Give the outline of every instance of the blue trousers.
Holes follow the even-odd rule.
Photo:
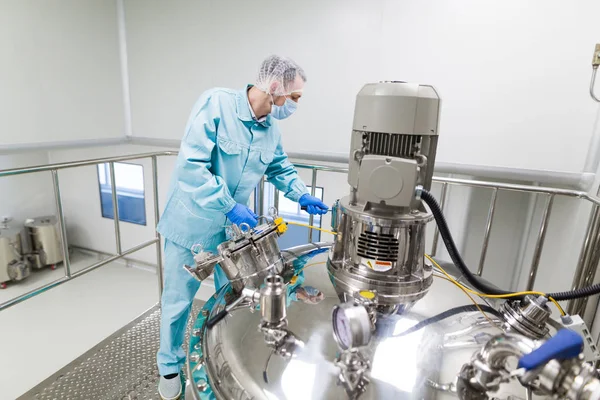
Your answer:
[[[184,340],[186,327],[194,297],[200,286],[200,282],[193,277],[183,268],[184,264],[194,266],[192,251],[165,239],[164,248],[165,263],[164,268],[164,287],[161,300],[160,346],[157,355],[158,372],[162,376],[175,373],[179,373],[185,362],[186,352],[182,347]],[[218,265],[214,273],[215,286],[217,291],[228,282],[226,277]],[[215,248],[206,250],[216,252]]]

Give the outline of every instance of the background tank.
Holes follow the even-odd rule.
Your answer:
[[[28,264],[23,261],[22,246],[22,241],[24,233],[22,229],[5,227],[0,228],[0,287],[6,287],[6,282],[11,281],[18,281],[24,279],[30,275],[30,268]]]
[[[41,268],[45,266],[53,266],[63,261],[62,246],[58,226],[58,219],[54,216],[45,216],[26,220],[25,225],[28,231],[32,249],[33,264],[35,268]]]

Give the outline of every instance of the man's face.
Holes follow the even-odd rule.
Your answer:
[[[274,104],[278,106],[282,106],[285,102],[286,98],[290,98],[294,102],[298,103],[300,98],[302,97],[302,91],[304,87],[304,81],[297,75],[295,80],[291,87],[290,94],[283,96],[274,96]]]

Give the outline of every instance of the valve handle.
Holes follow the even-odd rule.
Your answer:
[[[524,355],[519,361],[518,368],[523,368],[528,371],[541,366],[554,359],[563,360],[577,357],[583,349],[583,338],[577,333],[568,329],[562,329],[553,337],[548,340],[537,349],[528,354]]]

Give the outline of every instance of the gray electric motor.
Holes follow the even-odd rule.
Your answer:
[[[440,99],[433,86],[396,82],[381,82],[364,86],[357,96],[352,133],[348,179],[350,195],[341,199],[334,209],[335,229],[338,233],[328,263],[328,267],[340,299],[348,299],[362,291],[377,293],[378,310],[383,313],[393,313],[402,308],[408,308],[427,293],[433,278],[431,269],[424,264],[425,226],[433,217],[423,206],[417,195],[417,187],[430,189],[437,146]]]

